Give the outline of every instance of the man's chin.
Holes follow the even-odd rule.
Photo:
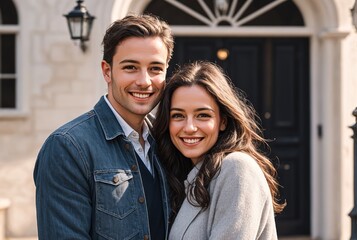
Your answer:
[[[145,116],[151,112],[153,108],[147,108],[143,109],[137,109],[135,112],[135,114],[142,116]]]

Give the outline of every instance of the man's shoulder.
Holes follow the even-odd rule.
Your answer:
[[[106,114],[107,110],[107,109],[104,108],[108,106],[106,104],[103,96],[99,100],[92,109],[80,115],[65,123],[55,130],[52,134],[66,134],[71,132],[75,132],[80,129],[83,128],[88,128],[97,117],[102,114]]]
[[[55,134],[66,134],[72,132],[76,129],[82,128],[86,128],[91,124],[90,121],[96,115],[94,111],[92,110],[91,110],[69,121],[58,128],[52,133]]]

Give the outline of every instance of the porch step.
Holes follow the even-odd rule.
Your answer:
[[[290,237],[280,237],[279,240],[311,240],[313,239],[307,236],[292,236]]]
[[[36,237],[29,237],[25,238],[7,238],[4,240],[38,240],[38,238]]]

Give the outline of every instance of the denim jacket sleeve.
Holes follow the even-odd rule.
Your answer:
[[[39,152],[34,171],[34,179],[36,187],[36,203],[39,240],[91,239],[95,240],[104,239],[143,239],[150,235],[147,206],[141,199],[145,194],[142,179],[135,152],[129,140],[125,138],[125,135],[119,123],[102,97],[92,110],[65,124],[50,135]],[[164,173],[155,156],[154,161],[158,168],[164,212],[164,221],[168,225],[169,207],[167,185]],[[168,226],[165,230],[167,235]]]
[[[38,232],[39,239],[91,239],[90,235],[91,227],[91,213],[92,209],[90,191],[90,180],[90,175],[80,150],[72,138],[64,133],[55,133],[48,138],[39,153],[34,171],[34,179],[36,186],[36,204],[37,210]]]

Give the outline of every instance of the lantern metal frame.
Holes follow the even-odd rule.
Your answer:
[[[350,9],[352,17],[352,23],[356,29],[357,31],[357,0],[356,0],[352,8],[353,9]]]
[[[77,0],[77,6],[74,7],[72,11],[71,11],[67,14],[62,15],[66,17],[69,30],[71,39],[74,40],[79,40],[80,42],[80,47],[83,52],[87,51],[87,47],[84,42],[89,40],[92,27],[95,17],[91,15],[90,14],[87,9],[85,5],[83,4],[83,0]]]

